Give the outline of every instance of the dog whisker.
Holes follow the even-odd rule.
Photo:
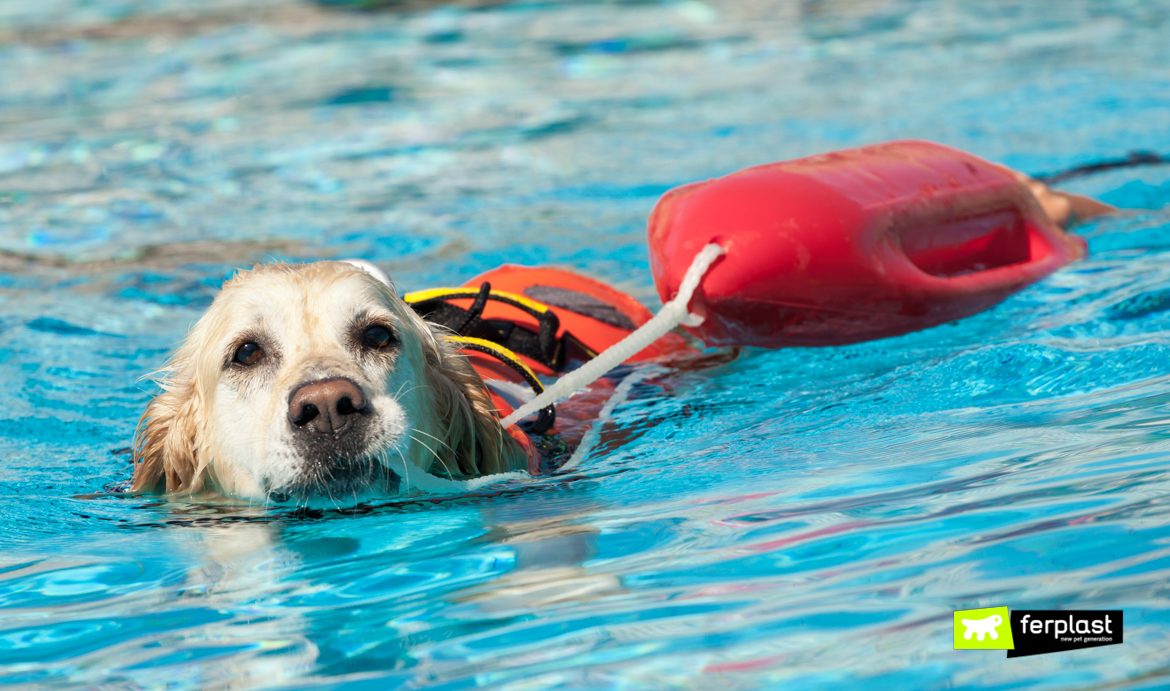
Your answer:
[[[455,477],[444,459],[433,449],[416,437],[413,436],[413,432],[423,434],[435,440],[440,446],[444,448],[454,457],[456,451],[445,441],[421,429],[413,429],[411,437],[415,441],[431,451],[432,455],[442,466],[448,477]]]
[[[394,449],[398,454],[403,462],[404,478],[408,487],[410,486],[409,474],[409,470],[410,462],[406,458],[401,448],[395,447]]]
[[[410,438],[414,441],[422,446],[430,453],[434,460],[438,462],[443,468],[448,477],[454,477],[446,463],[436,450],[421,440],[416,437],[411,432]]]
[[[446,442],[438,437],[425,431],[417,428],[412,431],[416,433],[422,434],[430,438],[435,440],[440,445],[453,453],[454,453],[454,449]]]
[[[416,384],[405,391],[402,390],[406,385],[412,382],[406,381],[401,384],[393,397],[396,399],[402,399],[400,398],[420,388],[424,388],[425,385],[421,384]]]

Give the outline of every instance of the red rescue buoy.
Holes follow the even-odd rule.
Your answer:
[[[721,178],[672,189],[658,203],[649,221],[650,263],[661,299],[673,298],[692,259],[707,243],[718,242],[727,252],[709,269],[689,307],[705,320],[692,330],[709,345],[750,345],[767,347],[837,345],[896,335],[977,314],[1085,253],[1085,243],[1051,222],[1026,187],[1008,170],[966,153],[930,142],[899,141],[750,168]]]

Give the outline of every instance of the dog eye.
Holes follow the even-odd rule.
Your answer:
[[[361,333],[361,343],[363,347],[374,350],[384,350],[390,347],[394,342],[394,336],[390,329],[385,326],[378,324],[367,326]]]
[[[233,356],[233,363],[247,367],[252,366],[260,362],[263,358],[264,352],[260,345],[254,342],[246,342],[238,347]]]

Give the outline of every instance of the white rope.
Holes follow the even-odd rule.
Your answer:
[[[685,275],[675,298],[669,301],[646,323],[586,364],[561,378],[542,393],[521,406],[500,423],[507,427],[551,404],[569,397],[601,378],[611,370],[680,325],[697,326],[703,319],[688,312],[687,307],[700,282],[716,259],[726,253],[722,247],[713,243],[703,248],[695,257]],[[462,480],[437,477],[410,465],[404,457],[384,459],[386,463],[401,477],[404,490],[420,490],[427,493],[449,494],[471,491],[508,480],[528,480],[532,477],[522,470]],[[578,447],[560,470],[572,469],[596,446],[600,433],[600,427],[618,405],[625,401],[634,386],[657,370],[649,368],[643,372],[632,374],[621,382]],[[374,265],[361,260],[344,260],[389,286],[393,287],[387,275]]]
[[[626,401],[629,397],[633,387],[647,379],[652,375],[661,373],[661,368],[650,366],[635,371],[623,378],[606,402],[576,448],[565,462],[555,469],[559,475],[573,469],[581,463],[585,456],[592,452],[600,439],[602,427],[612,416],[617,407]]]
[[[650,345],[680,325],[695,326],[702,321],[701,317],[690,314],[687,308],[699,283],[714,261],[726,252],[719,244],[712,243],[703,248],[695,257],[685,275],[676,296],[665,304],[656,315],[640,327],[584,365],[562,377],[543,392],[515,410],[500,422],[506,428],[549,405],[569,397],[606,375],[612,369]]]

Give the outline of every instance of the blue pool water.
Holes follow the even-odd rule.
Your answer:
[[[382,264],[405,289],[455,282],[503,262],[564,264],[608,280],[654,304],[644,244],[644,218],[666,188],[762,162],[903,136],[936,139],[1037,174],[1139,149],[1170,151],[1170,14],[1163,3],[864,0],[484,3],[371,14],[275,1],[0,0],[0,683],[134,686],[493,685],[798,687],[1166,687],[1170,678],[1170,169],[1135,168],[1078,180],[1073,188],[1138,211],[1083,227],[1092,255],[977,318],[896,339],[841,348],[750,351],[722,368],[674,373],[666,386],[644,385],[604,423],[601,443],[575,472],[441,502],[392,500],[357,511],[300,512],[203,506],[101,494],[130,473],[127,444],[153,386],[141,377],[159,365],[233,268],[264,260],[363,257]],[[1125,609],[1124,645],[1023,659],[951,650],[951,610],[991,606]]]

